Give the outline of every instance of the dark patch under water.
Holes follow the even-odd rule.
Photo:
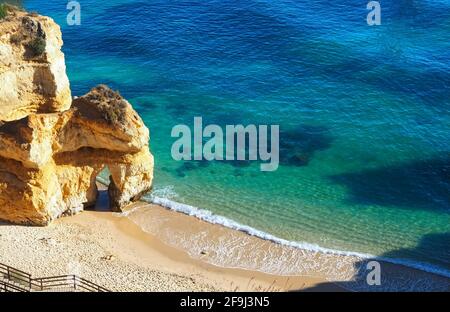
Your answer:
[[[307,166],[314,156],[315,153],[319,151],[323,151],[331,147],[333,140],[329,130],[325,127],[320,126],[302,125],[294,129],[288,130],[280,130],[280,161],[281,165],[292,166]]]
[[[450,156],[443,156],[430,159],[393,165],[392,166],[366,170],[354,173],[346,173],[330,177],[332,181],[346,186],[349,192],[349,201],[353,203],[368,205],[374,205],[396,207],[406,209],[416,209],[437,210],[450,213]]]

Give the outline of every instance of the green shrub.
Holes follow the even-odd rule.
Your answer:
[[[8,14],[8,10],[6,5],[4,4],[0,4],[0,19],[4,19]]]
[[[91,90],[91,91],[85,98],[87,103],[90,103],[90,105],[95,106],[98,114],[98,117],[108,122],[109,124],[117,126],[122,126],[126,123],[127,107],[127,103],[120,94],[119,92],[115,92],[105,85],[99,85]]]
[[[23,38],[23,37],[20,33],[16,33],[16,34],[11,35],[10,40],[10,42],[16,45],[18,45],[22,42]]]
[[[99,103],[98,108],[104,119],[110,124],[116,125],[125,123],[125,116],[126,104],[123,100],[113,99],[112,99],[107,102]]]
[[[46,41],[42,38],[38,37],[36,38],[35,38],[30,42],[29,47],[32,51],[34,55],[34,56],[38,56],[42,55],[45,51],[46,47]]]

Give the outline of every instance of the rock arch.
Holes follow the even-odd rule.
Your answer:
[[[139,198],[151,189],[153,177],[153,157],[149,150],[149,132],[141,119],[126,100],[106,86],[101,85],[91,90],[88,94],[73,101],[71,109],[61,113],[39,114],[32,114],[20,120],[8,122],[0,126],[0,219],[18,223],[45,225],[63,214],[72,214],[83,210],[85,206],[94,204],[97,198],[96,176],[107,166],[111,174],[108,193],[112,210],[118,211]]]

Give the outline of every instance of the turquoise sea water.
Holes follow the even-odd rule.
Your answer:
[[[156,160],[154,195],[204,209],[289,241],[312,243],[327,248],[416,261],[429,268],[436,267],[450,275],[450,1],[382,1],[382,26],[370,27],[366,24],[366,2],[353,0],[319,1],[256,0],[148,1],[115,0],[109,1],[81,0],[82,25],[69,27],[66,23],[66,1],[31,1],[23,1],[26,8],[52,17],[62,26],[67,68],[74,95],[82,95],[101,82],[119,90],[133,104],[151,131],[151,148]],[[280,124],[281,167],[275,172],[260,172],[258,163],[234,162],[176,162],[171,157],[171,128],[178,123],[192,125],[194,116],[202,116],[205,124]]]

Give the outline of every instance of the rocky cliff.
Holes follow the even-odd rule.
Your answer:
[[[62,41],[60,28],[52,19],[15,10],[10,9],[9,15],[0,22],[0,120],[7,121],[25,117],[31,113],[42,112],[55,112],[67,110],[71,103],[71,93],[65,67],[64,55],[61,51]]]
[[[109,193],[111,208],[117,212],[151,189],[153,176],[153,158],[149,150],[149,131],[131,105],[116,92],[103,85],[94,88],[87,94],[72,101],[68,80],[65,71],[64,57],[60,50],[62,43],[59,27],[49,18],[16,11],[0,22],[0,121],[0,188],[0,219],[23,224],[45,225],[59,216],[79,212],[87,206],[95,204],[97,197],[96,177],[105,168],[109,169],[110,175]],[[27,46],[37,35],[47,43],[39,56],[30,56]],[[10,38],[18,34],[24,38],[18,43]]]

